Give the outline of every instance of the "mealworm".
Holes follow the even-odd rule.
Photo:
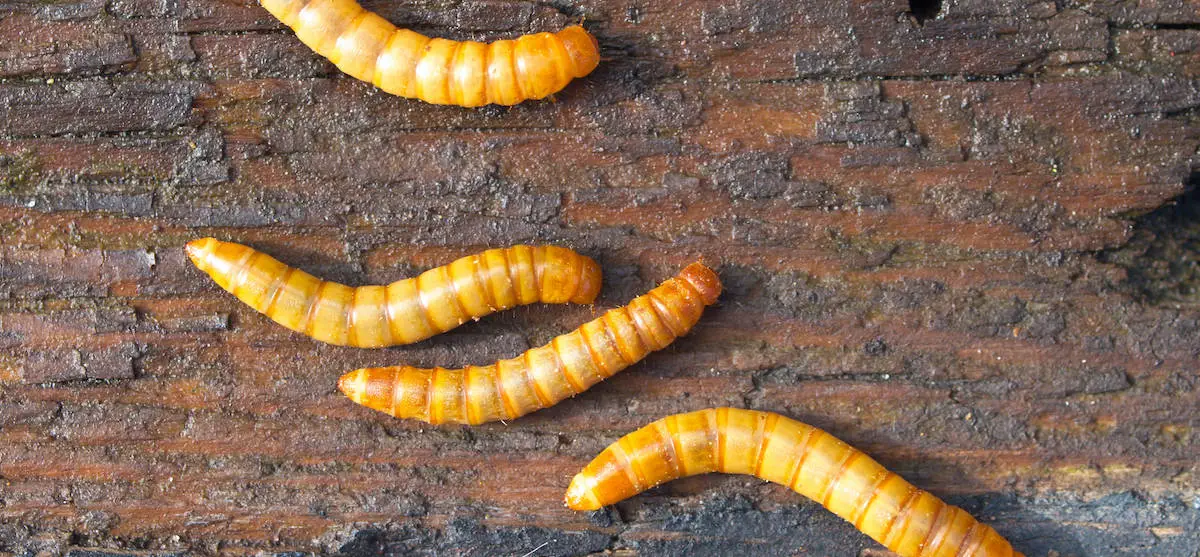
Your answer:
[[[358,369],[343,375],[339,381],[339,389],[354,402],[399,418],[412,418],[433,424],[456,423],[478,424],[519,417],[585,391],[593,385],[639,361],[651,352],[665,347],[676,338],[685,334],[697,323],[706,306],[715,303],[722,287],[715,272],[696,262],[646,294],[632,300],[628,305],[610,311],[570,333],[556,337],[549,344],[529,350],[521,356],[485,366],[470,366],[460,369],[422,369],[406,366]]]
[[[566,505],[575,510],[594,510],[632,496],[651,487],[681,477],[713,472],[753,475],[787,487],[819,503],[894,552],[907,557],[950,556],[1021,556],[994,529],[978,522],[966,512],[916,488],[857,449],[819,429],[774,413],[727,408],[716,408],[669,416],[627,435],[605,449],[573,479],[566,493]]]
[[[528,99],[541,99],[562,89],[573,79],[589,74],[599,63],[598,42],[578,24],[554,33],[540,33],[487,43],[430,38],[406,29],[399,29],[375,13],[366,10],[353,0],[260,0],[265,9],[294,31],[301,41],[351,76],[373,84],[386,92],[431,103],[476,107],[488,104],[513,105]]]
[[[383,285],[352,287],[319,279],[247,246],[206,237],[187,243],[186,250],[193,264],[207,273],[222,288],[284,327],[330,344],[372,348],[413,343],[454,328],[471,319],[476,319],[500,310],[535,302],[591,304],[601,285],[600,267],[591,259],[564,248],[552,246],[520,246],[488,250],[427,271],[415,277]]]

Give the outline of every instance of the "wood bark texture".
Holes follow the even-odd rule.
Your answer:
[[[397,26],[452,40],[504,40],[583,23],[601,44],[601,65],[547,101],[469,109],[399,99],[346,75],[308,48],[253,0],[0,0],[0,555],[98,555],[882,555],[884,549],[829,512],[783,488],[751,477],[706,475],[675,481],[593,514],[573,512],[561,503],[571,476],[620,436],[670,414],[724,406],[775,412],[816,426],[862,450],[916,486],[978,517],[1027,555],[1193,555],[1200,547],[1197,428],[1200,424],[1197,148],[1200,144],[1200,4],[1193,0],[965,0],[937,2],[894,0],[406,0],[363,4]],[[539,304],[509,309],[420,343],[381,350],[325,345],[283,328],[227,294],[187,261],[184,243],[205,236],[243,243],[322,278],[354,286],[389,283],[485,249],[520,244],[560,244],[598,261],[604,283],[595,307]],[[454,368],[512,358],[629,301],[698,259],[718,272],[726,290],[687,336],[574,398],[507,423],[432,426],[359,407],[337,391],[337,378],[348,370],[393,365]]]

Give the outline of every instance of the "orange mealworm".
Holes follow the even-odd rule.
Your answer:
[[[190,241],[185,248],[194,265],[208,273],[220,287],[281,325],[326,343],[369,348],[414,343],[500,310],[534,302],[591,304],[598,293],[602,275],[595,261],[565,248],[550,246],[521,246],[488,250],[427,271],[414,278],[396,281],[386,286],[363,286],[355,288],[323,280],[289,266],[248,246],[206,238]]]
[[[651,487],[681,477],[713,472],[749,474],[787,487],[818,502],[894,552],[906,557],[957,556],[1021,557],[993,528],[980,523],[966,512],[916,488],[857,449],[819,429],[774,413],[727,408],[717,408],[669,416],[627,435],[605,449],[572,480],[564,500],[573,510],[594,510],[632,496]]]
[[[706,306],[715,302],[722,288],[716,273],[701,264],[694,263],[646,294],[634,299],[626,306],[612,310],[572,332],[553,339],[549,344],[529,350],[519,357],[484,366],[470,366],[460,369],[422,369],[405,366],[359,369],[345,374],[339,381],[339,389],[354,402],[399,418],[413,418],[433,424],[456,423],[478,424],[515,418],[552,405],[586,390],[593,385],[639,361],[651,352],[665,347],[678,337],[687,333],[698,321]]]
[[[429,38],[407,29],[399,29],[375,13],[366,10],[353,0],[260,0],[265,9],[294,31],[301,41],[351,76],[373,84],[386,92],[431,103],[476,107],[488,104],[513,105],[528,99],[541,99],[562,89],[573,79],[589,74],[599,64],[599,49],[596,39],[577,24],[556,33],[538,33],[490,43]]]

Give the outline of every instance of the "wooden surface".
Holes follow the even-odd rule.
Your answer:
[[[563,0],[411,0],[368,4],[395,23],[451,38],[492,38],[562,27],[583,17],[602,45],[605,62],[550,102],[477,110],[438,107],[392,97],[338,73],[248,0],[0,0],[0,552],[18,555],[210,554],[489,555],[880,555],[879,547],[813,503],[746,476],[681,480],[596,515],[572,513],[560,503],[569,478],[609,441],[664,414],[721,405],[771,410],[823,427],[997,528],[1029,555],[1194,555],[1200,547],[1197,429],[1200,418],[1197,194],[1186,194],[1200,139],[1200,2],[1181,0],[946,0],[934,16],[917,20],[900,0]],[[512,310],[412,347],[373,351],[323,346],[285,330],[238,303],[187,263],[180,246],[202,234],[245,242],[315,274],[353,284],[383,283],[491,246],[548,241],[576,248],[602,262],[606,281],[598,307],[529,307]],[[345,369],[393,363],[452,366],[510,357],[637,295],[698,257],[719,269],[728,291],[689,337],[573,400],[508,424],[438,428],[393,419],[350,403],[334,387]]]

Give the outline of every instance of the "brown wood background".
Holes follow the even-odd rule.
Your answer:
[[[680,480],[599,514],[575,514],[560,504],[568,479],[602,447],[633,428],[670,413],[724,404],[777,411],[827,429],[993,525],[1029,555],[1195,555],[1200,548],[1197,466],[1200,202],[1191,177],[1200,144],[1200,2],[1182,0],[947,0],[918,19],[905,0],[403,0],[369,4],[393,22],[451,38],[492,38],[560,27],[585,17],[607,60],[552,101],[478,110],[438,107],[388,96],[336,72],[250,0],[0,0],[0,553],[18,555],[237,554],[460,555],[878,555],[881,549],[839,520],[782,488],[741,476]],[[316,274],[352,284],[387,282],[492,246],[543,241],[571,246],[601,261],[606,281],[599,307],[531,307],[508,311],[413,347],[371,351],[323,346],[276,326],[228,296],[187,263],[180,246],[202,234],[245,242]],[[719,269],[728,291],[691,336],[583,395],[513,423],[463,429],[399,421],[349,403],[334,388],[344,369],[392,363],[459,365],[512,356],[636,295],[699,256]]]

